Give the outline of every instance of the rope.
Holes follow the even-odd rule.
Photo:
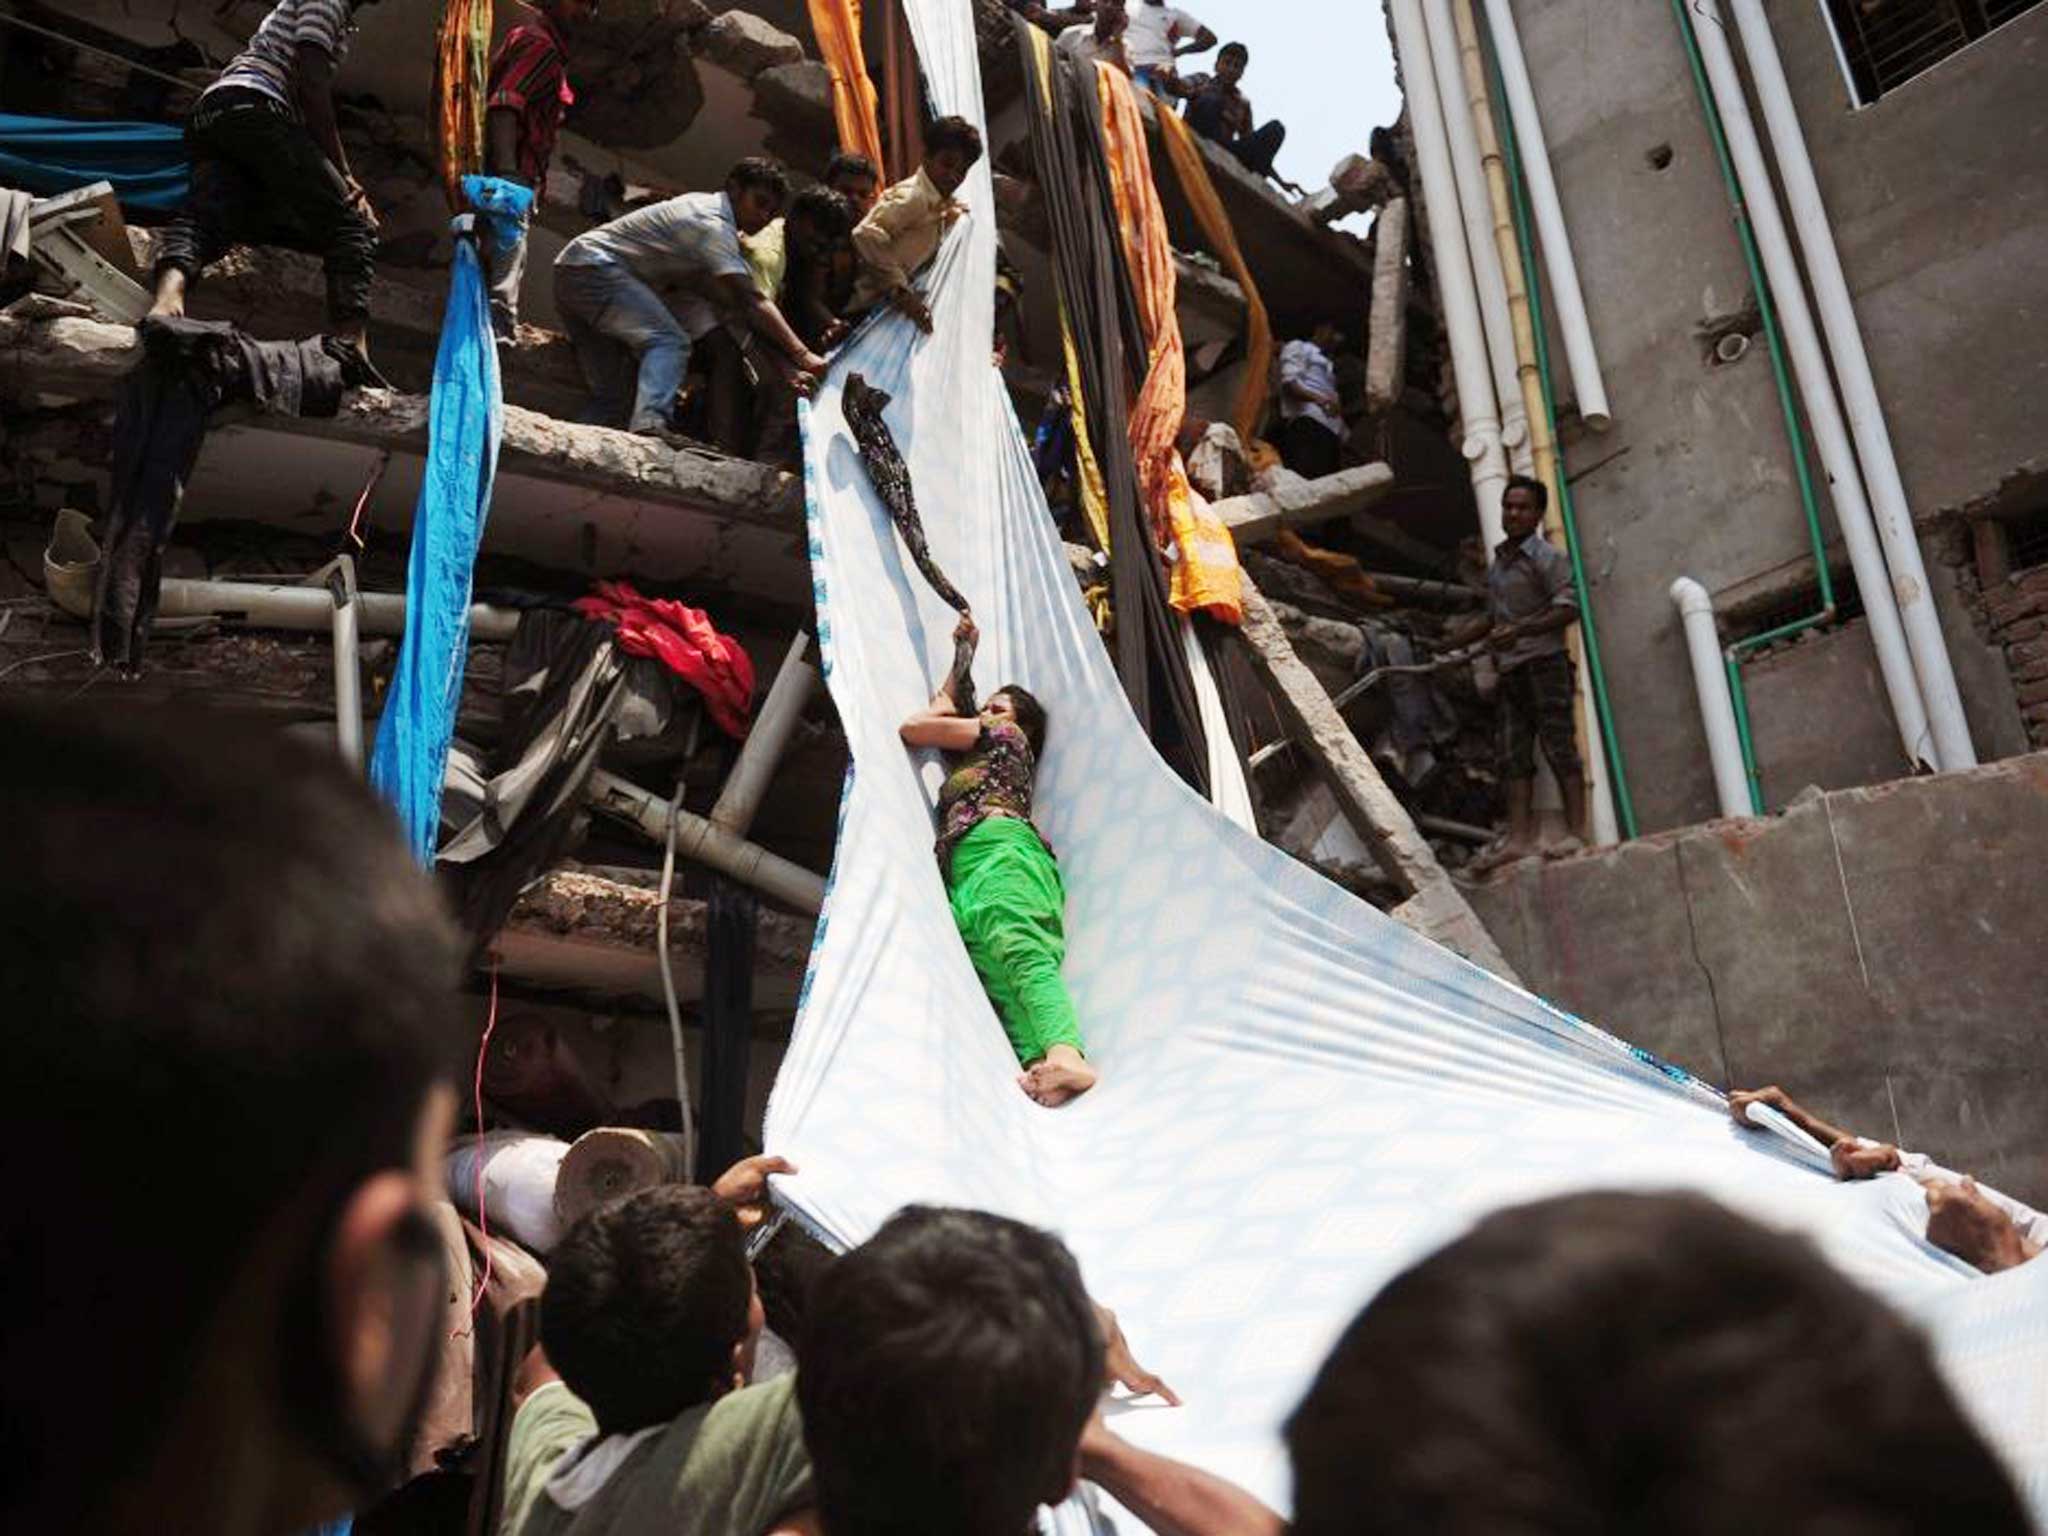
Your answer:
[[[659,898],[657,922],[658,961],[671,1034],[676,1085],[684,1143],[684,1165],[687,1171],[695,1168],[695,1130],[688,1079],[683,1031],[675,985],[669,943],[669,920],[675,865],[677,828],[686,781],[679,775],[669,807]]]
[[[485,1261],[483,1271],[476,1284],[469,1306],[471,1325],[468,1331],[458,1330],[450,1336],[461,1339],[474,1331],[474,1320],[493,1275],[493,1251],[489,1238],[486,1192],[486,1157],[483,1152],[484,1112],[483,1086],[489,1046],[497,1023],[499,987],[499,963],[494,955],[492,964],[490,997],[486,1023],[479,1045],[474,1074],[473,1105],[478,1142],[474,1190],[478,1224]]]

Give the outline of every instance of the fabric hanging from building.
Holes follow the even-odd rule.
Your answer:
[[[1273,363],[1272,333],[1268,314],[1192,132],[1176,114],[1163,110],[1156,113],[1168,159],[1199,226],[1220,260],[1244,293],[1247,310],[1246,372],[1237,394],[1232,423],[1249,453],[1263,418],[1270,394]]]
[[[629,655],[655,658],[700,694],[714,723],[727,735],[739,740],[748,734],[756,679],[752,660],[738,641],[718,631],[705,612],[674,600],[644,597],[628,582],[599,582],[594,592],[573,605],[584,617],[609,623],[616,629],[619,647]]]
[[[747,1153],[745,1143],[759,900],[749,886],[715,871],[707,877],[705,990],[700,1012],[703,1034],[696,1178],[707,1185]]]
[[[247,401],[270,413],[329,418],[338,411],[343,385],[340,365],[323,349],[320,339],[259,343],[227,323],[178,319],[146,319],[138,329],[143,356],[122,382],[114,421],[109,509],[101,533],[102,554],[95,595],[92,648],[97,661],[128,671],[139,670],[158,602],[162,556],[213,412],[226,402]]]
[[[1095,72],[1111,192],[1147,349],[1146,373],[1130,413],[1129,429],[1135,466],[1155,540],[1168,555],[1170,602],[1182,614],[1202,612],[1233,626],[1242,621],[1241,574],[1231,533],[1190,488],[1177,443],[1186,408],[1186,361],[1176,309],[1177,282],[1173,254],[1153,177],[1143,122],[1132,81],[1119,70],[1098,65]]]
[[[431,866],[440,829],[440,803],[466,660],[473,573],[488,514],[502,428],[502,387],[474,230],[476,219],[492,220],[492,236],[510,250],[521,239],[533,191],[506,179],[464,177],[463,194],[476,213],[457,217],[455,253],[431,388],[427,459],[415,512],[407,579],[407,621],[398,661],[374,740],[370,774],[372,783],[393,806],[418,862]]]
[[[845,412],[870,479],[919,570],[941,600],[963,616],[970,612],[971,604],[932,559],[908,471],[883,414],[890,403],[890,396],[869,386],[859,374],[851,374],[845,382]]]
[[[924,97],[914,49],[901,14],[900,0],[883,0],[884,74],[882,92],[882,119],[888,156],[885,175],[890,182],[912,176],[923,161]]]
[[[868,73],[861,33],[862,13],[861,0],[808,0],[808,10],[821,57],[828,70],[835,127],[841,149],[865,154],[880,168],[886,161],[879,124],[876,88]]]
[[[72,121],[0,113],[0,184],[46,197],[108,181],[125,213],[171,215],[183,205],[189,192],[190,164],[181,130],[157,123]]]
[[[1028,121],[1038,181],[1045,194],[1059,299],[1076,346],[1089,436],[1099,458],[1107,501],[1112,587],[1117,608],[1114,636],[1117,670],[1134,712],[1163,755],[1205,796],[1209,791],[1206,742],[1197,695],[1168,593],[1163,559],[1142,511],[1128,430],[1129,381],[1145,362],[1136,302],[1118,247],[1092,63],[1047,48],[1037,27],[1016,22],[1027,83]]]
[[[909,1201],[977,1206],[1055,1229],[1073,1249],[1092,1293],[1113,1306],[1142,1356],[1183,1394],[1183,1407],[1123,1414],[1116,1427],[1142,1445],[1239,1481],[1286,1514],[1291,1484],[1280,1430],[1331,1343],[1369,1295],[1480,1217],[1516,1202],[1588,1187],[1688,1188],[1813,1239],[1831,1262],[1927,1326],[1939,1366],[2041,1508],[2048,1507],[2048,1264],[1983,1277],[1925,1242],[1925,1193],[1906,1176],[1846,1185],[1781,1141],[1738,1131],[1716,1091],[1446,951],[1201,805],[1158,763],[1093,633],[988,350],[994,237],[991,181],[980,167],[961,191],[970,213],[940,256],[928,289],[934,336],[892,315],[855,334],[806,415],[807,529],[826,680],[852,757],[831,881],[791,1043],[767,1110],[766,1147],[803,1171],[773,1180],[776,1199],[835,1248],[854,1245]],[[949,613],[909,565],[864,477],[850,472],[840,384],[853,369],[892,395],[895,432],[928,508],[935,555],[976,597],[987,666],[1033,690],[1051,717],[1033,801],[1068,888],[1065,972],[1102,1082],[1079,1102],[1047,1112],[1017,1092],[1012,1050],[955,931],[929,840],[938,765],[904,751],[897,730],[944,667]],[[978,116],[977,54],[969,0],[906,0],[938,108]],[[1050,1517],[1057,1533],[1139,1528],[1102,1499],[1084,1495]]]
[[[493,17],[492,0],[443,0],[437,32],[433,89],[437,115],[437,160],[450,207],[460,210],[464,205],[463,179],[484,169],[485,107]]]

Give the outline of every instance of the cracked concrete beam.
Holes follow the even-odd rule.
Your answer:
[[[1379,773],[1330,700],[1328,692],[1296,654],[1276,614],[1248,575],[1243,578],[1244,620],[1239,632],[1254,670],[1265,685],[1290,737],[1316,762],[1346,818],[1384,870],[1408,896],[1393,912],[1397,919],[1497,975],[1515,982],[1515,973]]]
[[[1408,239],[1408,204],[1404,198],[1394,198],[1379,213],[1374,228],[1375,250],[1369,309],[1365,391],[1367,410],[1376,416],[1392,409],[1400,401],[1405,381],[1408,274],[1406,259]]]
[[[660,1003],[662,990],[657,952],[658,891],[564,867],[551,872],[522,896],[492,945],[507,978],[547,988]],[[793,1011],[811,947],[813,922],[764,907],[758,914],[754,999],[757,1014],[786,1015]],[[688,1004],[702,998],[707,940],[706,903],[677,896],[670,912],[670,952],[680,999]]]
[[[500,473],[584,488],[607,496],[687,507],[728,522],[799,533],[802,520],[800,481],[786,473],[706,449],[672,448],[659,441],[612,429],[571,424],[518,406],[506,406],[500,454]],[[27,322],[0,314],[0,393],[17,399],[43,395],[101,398],[112,396],[140,350],[131,327],[71,318]],[[346,395],[338,416],[324,420],[249,415],[240,424],[255,429],[425,455],[429,397],[365,389]]]
[[[691,49],[699,56],[749,80],[772,67],[800,62],[806,57],[802,41],[749,12],[734,10],[716,16],[691,37]]]
[[[1280,477],[1268,490],[1217,501],[1211,508],[1240,544],[1260,542],[1270,538],[1282,528],[1322,522],[1364,511],[1385,497],[1393,488],[1395,478],[1392,469],[1383,463],[1348,468],[1310,481],[1296,477]]]

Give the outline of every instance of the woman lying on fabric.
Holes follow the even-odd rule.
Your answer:
[[[1010,684],[995,693],[978,715],[962,715],[959,705],[978,633],[970,615],[955,630],[956,658],[952,671],[926,709],[905,720],[899,732],[907,746],[937,748],[957,760],[939,795],[937,851],[956,925],[1023,1067],[1018,1086],[1041,1105],[1057,1107],[1093,1087],[1098,1075],[1085,1059],[1074,1005],[1062,978],[1064,888],[1053,854],[1031,820],[1033,778],[1048,722],[1044,708],[1026,689]]]

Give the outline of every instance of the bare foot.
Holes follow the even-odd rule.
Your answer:
[[[1047,1056],[1019,1075],[1019,1085],[1028,1096],[1045,1107],[1058,1107],[1092,1088],[1098,1080],[1098,1074],[1072,1046],[1054,1046]]]
[[[187,280],[182,270],[172,267],[163,269],[158,278],[153,302],[148,314],[148,318],[165,319],[178,319],[184,317]]]
[[[1538,850],[1529,845],[1512,841],[1504,841],[1474,860],[1469,867],[1474,874],[1487,875],[1523,859],[1535,856]]]

